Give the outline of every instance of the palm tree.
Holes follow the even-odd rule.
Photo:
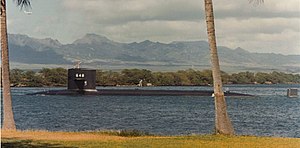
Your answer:
[[[9,63],[8,45],[7,30],[6,9],[6,0],[1,0],[1,8],[0,12],[1,16],[1,55],[2,61],[1,65],[2,75],[2,82],[3,92],[2,90],[3,98],[3,124],[2,129],[5,130],[16,130],[16,129],[12,108],[11,89],[10,90]],[[16,4],[22,8],[25,6],[25,7],[30,6],[30,0],[15,0]]]
[[[265,0],[247,0],[250,2],[248,3],[253,3],[253,5],[257,6],[258,5],[265,2],[263,1]]]
[[[226,101],[225,100],[224,93],[222,89],[222,83],[221,74],[217,50],[216,39],[214,21],[213,4],[212,0],[204,0],[205,4],[205,9],[207,28],[208,40],[210,49],[210,53],[212,70],[214,86],[215,106],[215,130],[216,134],[232,135],[234,134],[234,130],[231,122],[229,117],[227,113]],[[264,0],[249,0],[250,3],[254,3],[254,5],[257,5],[264,2]]]

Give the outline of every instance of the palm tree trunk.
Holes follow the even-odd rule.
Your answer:
[[[1,46],[2,70],[2,82],[3,92],[2,90],[3,98],[3,113],[4,115],[3,120],[3,124],[2,129],[5,130],[16,130],[15,122],[14,120],[12,108],[12,104],[10,84],[9,73],[9,61],[8,46],[7,33],[6,14],[6,2],[5,0],[1,0]]]
[[[205,2],[205,9],[206,17],[207,29],[208,39],[209,43],[211,60],[212,70],[214,85],[215,105],[215,130],[216,134],[234,135],[234,130],[232,126],[231,122],[227,113],[226,103],[223,90],[222,89],[222,82],[220,69],[218,55],[217,50],[216,39],[214,22],[213,5],[212,0],[204,0]]]

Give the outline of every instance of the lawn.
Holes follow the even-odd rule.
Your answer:
[[[183,147],[187,148],[202,147],[211,147],[215,148],[234,147],[238,148],[247,147],[251,148],[256,147],[291,147],[300,148],[300,138],[289,138],[267,137],[241,136],[232,136],[210,135],[177,136],[160,136],[125,134],[120,134],[120,132],[60,132],[38,131],[18,131],[14,132],[8,131],[1,131],[1,146],[5,148],[6,147],[17,147],[15,148],[23,147],[36,148],[69,147],[80,147],[84,148],[93,147],[124,147],[135,148],[133,147],[141,148],[154,147],[179,148]]]

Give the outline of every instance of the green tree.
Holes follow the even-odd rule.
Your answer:
[[[175,83],[175,85],[180,85],[178,86],[183,85],[192,85],[190,79],[189,79],[187,71],[186,71],[180,70],[182,71],[176,71],[178,72],[174,73]]]
[[[228,84],[230,80],[231,76],[225,72],[223,71],[221,71],[222,82],[226,84]]]
[[[10,83],[14,85],[12,86],[18,86],[22,85],[22,83],[24,76],[24,71],[19,69],[14,69],[10,71]]]
[[[51,80],[49,80],[49,78],[51,74],[51,69],[48,68],[44,68],[41,70],[40,71],[41,74],[44,79],[44,85],[48,86],[52,86]]]
[[[255,74],[255,81],[260,84],[263,84],[268,81],[270,75],[266,73],[259,72]]]
[[[108,71],[104,71],[106,72],[99,70],[96,73],[96,83],[97,85],[106,86],[114,86],[118,85],[123,84],[123,80],[121,80],[121,76],[120,73],[111,71],[112,70]]]
[[[100,86],[104,85],[104,81],[103,83],[104,80],[103,78],[104,72],[101,70],[96,70],[96,85]]]
[[[168,86],[169,85],[175,85],[174,74],[171,72],[164,72],[166,73],[159,72],[155,72],[154,74],[153,72],[154,85]]]
[[[63,68],[53,68],[55,69],[51,69],[50,74],[48,77],[45,78],[49,79],[47,80],[51,82],[53,86],[65,86],[67,83],[67,70]]]
[[[51,69],[47,68],[44,68],[39,72],[45,80],[45,85],[52,86],[65,86],[67,82],[67,70],[63,68],[55,68]]]
[[[29,70],[31,71],[26,71],[24,74],[23,83],[25,86],[32,87],[39,87],[43,86],[43,81],[45,80],[41,77],[42,76],[38,74],[33,71]]]
[[[201,73],[200,71],[196,71],[192,69],[188,69],[186,72],[186,74],[192,86],[193,85],[203,85],[203,83],[201,77]]]
[[[255,82],[255,78],[254,73],[250,72],[246,71],[248,72],[241,72],[237,74],[232,74],[230,81],[235,84],[250,84]]]
[[[212,71],[210,70],[206,70],[202,71],[201,75],[203,76],[201,77],[203,82],[204,82],[205,85],[209,85],[214,83],[213,82]]]
[[[3,124],[2,129],[5,130],[16,130],[12,107],[12,102],[10,85],[10,81],[9,60],[9,55],[7,33],[7,23],[6,4],[6,0],[1,0],[1,7],[0,12],[1,18],[1,56],[2,60],[1,65],[2,63],[1,69],[2,67],[2,73],[3,97]],[[15,0],[16,4],[22,8],[23,8],[24,5],[25,7],[30,6],[30,0]]]
[[[151,71],[144,69],[141,70],[137,69],[125,69],[121,71],[122,79],[123,79],[125,84],[129,85],[133,85],[138,84],[140,80],[143,80],[144,83],[151,82],[153,78],[152,79],[152,75]]]

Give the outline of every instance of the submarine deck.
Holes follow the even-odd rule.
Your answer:
[[[86,91],[66,90],[54,90],[39,92],[28,94],[29,95],[85,95],[106,96],[212,96],[213,92],[214,91],[200,90],[155,90],[135,89],[98,89],[94,91]],[[224,92],[225,96],[251,96],[253,95],[231,92]]]

